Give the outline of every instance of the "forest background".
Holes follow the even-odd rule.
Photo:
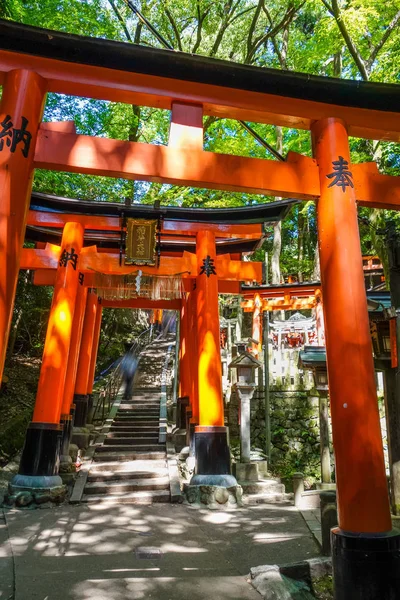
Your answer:
[[[339,78],[392,83],[399,83],[400,51],[400,0],[385,3],[380,0],[211,0],[132,0],[140,15],[131,10],[123,0],[0,0],[0,17],[35,26],[71,33],[191,53],[251,65]],[[33,182],[33,190],[66,197],[102,201],[172,205],[191,207],[234,207],[274,200],[249,194],[187,188],[177,186],[37,170]],[[43,120],[75,120],[78,133],[157,144],[167,144],[170,115],[169,111],[49,93]],[[27,272],[21,272],[8,351],[8,374],[14,385],[0,391],[0,419],[3,402],[11,392],[17,398],[28,394],[27,407],[31,405],[29,390],[33,387],[43,346],[52,289],[32,286]],[[263,260],[267,251],[269,258],[269,282],[278,283],[291,276],[300,281],[320,278],[316,246],[317,237],[314,202],[306,202],[294,208],[283,224],[276,225],[262,248],[255,253],[254,259]],[[237,121],[206,116],[204,120],[204,148],[216,152],[274,159],[263,140],[284,157],[291,150],[311,156],[310,132],[261,124],[249,123],[256,136]],[[378,254],[386,269],[385,228],[389,219],[400,222],[397,214],[389,211],[359,208],[359,222],[363,254]],[[100,365],[121,353],[123,340],[139,326],[131,311],[107,310],[105,314],[100,351]],[[400,175],[400,144],[350,138],[352,162],[376,161],[382,173]],[[28,376],[23,365],[31,367]]]

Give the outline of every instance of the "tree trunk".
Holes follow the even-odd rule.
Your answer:
[[[303,282],[303,272],[304,250],[304,242],[305,234],[306,220],[303,214],[299,208],[298,217],[298,281],[299,283]]]

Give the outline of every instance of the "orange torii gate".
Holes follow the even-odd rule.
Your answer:
[[[266,221],[274,222],[285,215],[294,201],[286,201],[253,208],[241,214],[242,224],[211,221],[232,219],[231,211],[224,209],[209,214],[197,209],[146,208],[146,216],[158,216],[163,210],[163,218],[159,236],[159,265],[140,265],[141,276],[160,278],[181,277],[182,297],[171,300],[156,300],[145,297],[124,297],[128,283],[122,283],[122,298],[118,288],[123,278],[138,274],[138,265],[125,264],[120,255],[121,229],[127,229],[121,219],[122,207],[117,204],[84,203],[33,193],[27,220],[26,240],[36,241],[36,248],[22,248],[20,268],[34,271],[33,282],[37,285],[55,285],[51,314],[59,314],[58,279],[68,266],[78,281],[66,373],[65,385],[53,390],[46,373],[54,374],[50,367],[52,358],[58,364],[54,349],[54,333],[50,333],[44,349],[45,367],[42,371],[42,378],[49,390],[44,399],[38,394],[41,405],[62,406],[54,414],[63,427],[62,460],[66,463],[74,408],[74,424],[79,427],[85,424],[92,387],[101,321],[101,313],[104,308],[150,308],[159,314],[163,309],[180,310],[182,324],[180,344],[181,392],[190,398],[193,427],[207,428],[203,437],[208,445],[215,445],[214,436],[227,447],[227,432],[223,422],[223,406],[219,371],[209,385],[214,392],[214,404],[210,404],[208,391],[200,388],[208,378],[198,377],[195,366],[206,353],[199,351],[198,340],[208,344],[211,327],[218,344],[206,351],[213,369],[218,366],[219,354],[218,293],[239,293],[241,281],[261,281],[261,263],[240,261],[241,251],[260,243],[264,236],[262,224]],[[63,242],[66,229],[89,231],[79,255],[75,250],[67,250]],[[22,471],[32,470],[31,462],[40,447],[31,433],[21,459]],[[140,218],[143,207],[124,208],[124,218]],[[223,476],[231,479],[229,454],[226,453]],[[216,302],[211,312],[209,284],[204,279],[212,281],[215,288],[211,293]],[[210,461],[207,454],[205,469],[213,470],[217,457]],[[98,295],[104,286],[106,294],[99,303]],[[42,421],[42,431],[54,430],[56,422],[48,429]],[[112,279],[98,280],[99,274]],[[105,211],[110,214],[106,217],[98,214]],[[200,397],[207,398],[207,402],[199,402]],[[61,240],[61,245],[48,242]],[[216,419],[220,423],[214,433]],[[35,420],[31,429],[38,428]],[[53,460],[51,470],[56,471]]]
[[[327,351],[340,528],[333,531],[335,598],[342,600],[378,597],[384,600],[392,598],[398,570],[400,536],[392,530],[379,421],[357,218],[357,205],[398,209],[400,204],[400,179],[380,174],[375,163],[351,164],[348,136],[398,141],[400,137],[399,103],[400,93],[398,86],[323,78],[245,66],[200,57],[66,34],[0,21],[0,82],[3,87],[0,115],[0,256],[4,267],[0,272],[0,374],[3,366],[18,273],[23,257],[30,253],[34,269],[56,269],[54,296],[33,425],[28,429],[26,445],[52,455],[41,472],[36,461],[23,460],[13,485],[43,486],[51,462],[56,473],[55,449],[59,435],[61,404],[51,402],[48,381],[55,378],[53,359],[57,356],[57,395],[64,383],[79,273],[70,259],[76,254],[85,274],[99,263],[104,271],[122,273],[117,256],[75,251],[84,245],[84,225],[79,218],[65,220],[59,252],[53,249],[22,252],[34,168],[67,171],[312,200],[316,200]],[[181,257],[181,264],[196,270],[195,311],[198,339],[199,426],[196,431],[196,474],[193,482],[223,483],[229,459],[220,401],[220,360],[218,350],[218,280],[211,267],[232,276],[230,258],[217,260],[215,233],[200,225],[196,231],[195,257]],[[72,124],[41,124],[43,107],[47,91],[171,109],[170,141],[167,147],[79,135]],[[290,153],[285,162],[225,155],[202,150],[202,119],[203,114],[311,130],[313,158]],[[158,273],[171,274],[177,266],[166,258]],[[231,210],[224,221],[239,220],[245,215]],[[204,458],[211,446],[216,459],[212,467]]]
[[[262,341],[262,315],[264,311],[270,312],[280,310],[295,310],[316,309],[316,325],[317,337],[319,345],[325,345],[325,339],[323,317],[323,308],[321,286],[320,282],[304,282],[306,283],[293,284],[250,286],[242,286],[243,301],[241,305],[245,312],[251,312],[253,316],[252,338],[256,341],[253,345],[253,351],[258,355]]]

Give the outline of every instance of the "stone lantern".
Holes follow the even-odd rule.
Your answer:
[[[240,353],[230,364],[228,368],[237,370],[237,382],[234,387],[240,399],[240,438],[241,460],[240,465],[236,464],[236,477],[241,480],[257,479],[259,476],[253,477],[249,476],[251,471],[250,462],[250,402],[254,393],[255,385],[255,370],[261,367],[261,363],[249,352]],[[254,464],[254,470],[257,475],[257,466]]]

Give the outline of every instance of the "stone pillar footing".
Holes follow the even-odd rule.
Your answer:
[[[400,531],[394,529],[390,532],[379,534],[354,534],[345,532],[339,528],[331,530],[332,557],[334,581],[334,600],[391,600],[398,598],[400,586]]]
[[[7,507],[30,508],[35,508],[47,504],[58,504],[66,499],[67,489],[59,475],[47,476],[31,476],[16,474],[9,484],[8,489],[4,497],[3,506]]]
[[[74,427],[72,432],[71,443],[77,445],[79,449],[85,449],[89,447],[90,441],[90,431],[85,427]]]
[[[185,486],[185,493],[187,501],[192,505],[199,506],[205,505],[211,508],[219,508],[224,505],[235,506],[242,507],[242,489],[240,485],[235,484],[229,486],[224,483],[221,484],[223,485],[202,483],[192,484]],[[235,478],[229,475],[232,479],[236,482]],[[192,480],[196,478],[196,475]]]

